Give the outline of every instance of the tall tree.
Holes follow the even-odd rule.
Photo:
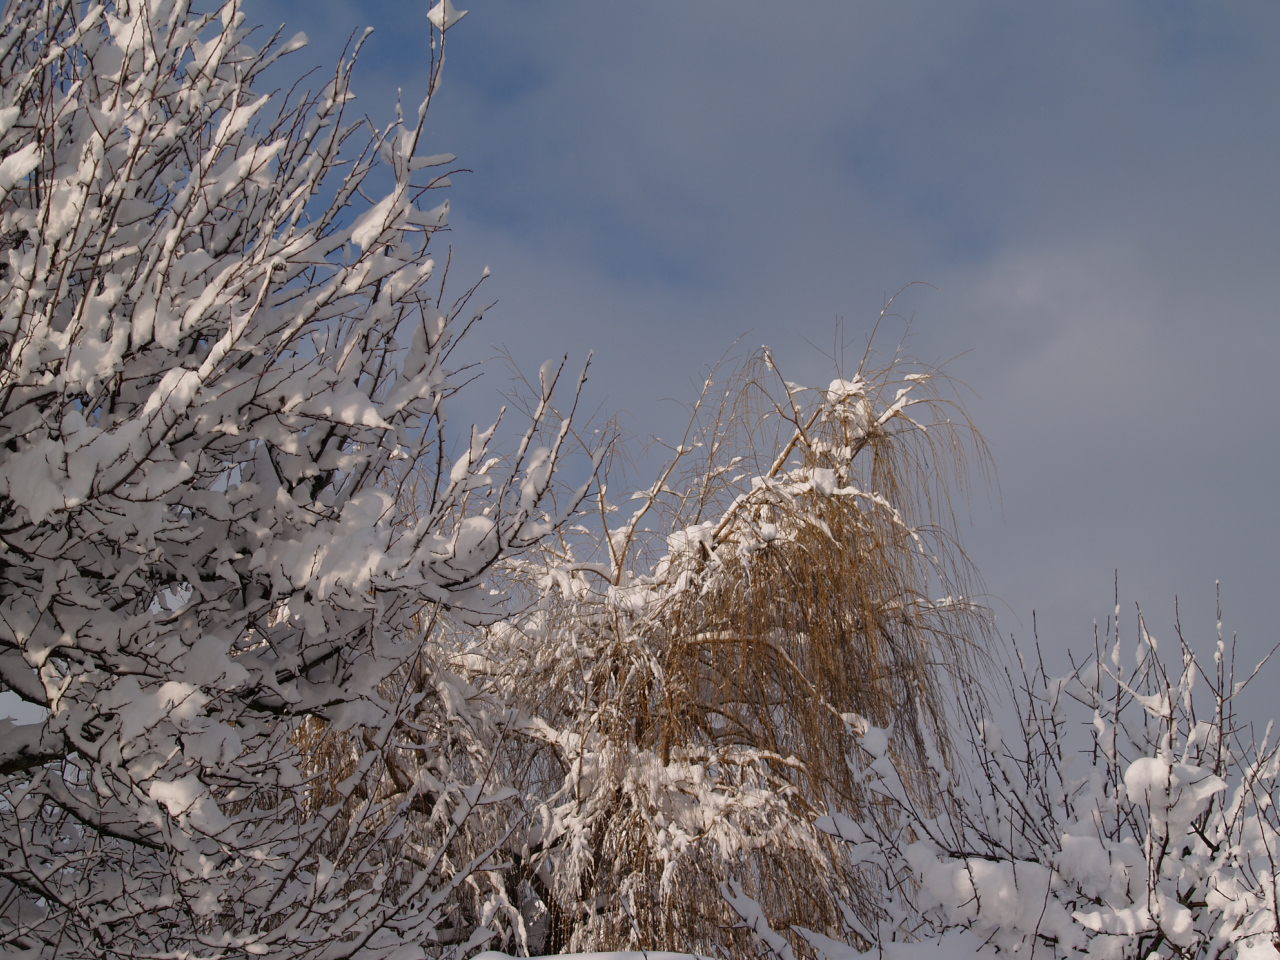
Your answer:
[[[352,58],[342,61],[319,92],[285,99],[256,92],[265,71],[306,38],[253,44],[236,0],[202,14],[184,0],[7,0],[0,40],[0,685],[36,708],[36,722],[0,721],[0,945],[35,956],[413,956],[466,947],[472,925],[449,915],[450,892],[488,862],[484,849],[460,861],[455,846],[465,820],[494,799],[482,774],[465,783],[414,782],[379,790],[387,745],[424,696],[392,681],[421,666],[423,627],[443,617],[478,624],[497,612],[485,572],[555,528],[546,497],[568,423],[548,430],[559,369],[547,369],[530,427],[504,460],[495,455],[492,429],[458,430],[445,414],[469,376],[454,357],[469,299],[446,300],[434,251],[448,208],[431,200],[453,158],[424,155],[426,117],[443,60],[443,33],[460,15],[444,2],[430,13],[430,87],[420,105],[381,131],[350,115]],[[340,802],[320,804],[300,724],[351,731],[363,748],[335,790]],[[398,840],[403,810],[428,801],[443,829]],[[410,516],[396,491],[413,474],[423,492]]]

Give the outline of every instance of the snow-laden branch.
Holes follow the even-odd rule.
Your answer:
[[[883,802],[896,812],[891,820],[877,825],[834,815],[818,824],[894,889],[874,938],[881,941],[911,936],[926,939],[964,928],[984,943],[982,957],[1027,952],[1068,960],[1108,960],[1135,956],[1161,958],[1270,958],[1277,951],[1276,853],[1280,848],[1280,819],[1276,816],[1278,753],[1267,735],[1253,742],[1235,716],[1233,703],[1240,690],[1220,627],[1211,667],[1182,638],[1173,664],[1142,625],[1128,666],[1118,629],[1108,645],[1065,677],[1051,678],[1038,665],[1017,679],[1023,715],[1019,727],[1005,730],[976,709],[967,714],[973,765],[968,779],[954,782],[941,809],[922,805],[878,748],[868,749],[864,766]]]
[[[469,322],[467,298],[446,302],[436,253],[449,208],[434,198],[452,157],[425,153],[427,107],[439,83],[444,37],[463,13],[441,3],[422,36],[431,76],[420,106],[379,131],[351,112],[351,60],[339,64],[320,90],[290,100],[257,91],[265,70],[306,38],[256,46],[237,0],[200,13],[184,0],[96,3],[7,0],[0,54],[0,684],[40,710],[40,718],[0,730],[0,948],[33,957],[169,956],[384,957],[435,948],[461,951],[484,924],[460,918],[457,892],[493,853],[470,842],[466,819],[488,815],[466,778],[385,786],[403,739],[421,753],[458,749],[447,725],[423,726],[423,698],[404,694],[404,678],[436,669],[424,651],[441,623],[488,623],[504,610],[490,573],[499,560],[533,545],[573,513],[583,490],[553,506],[553,479],[568,435],[552,397],[567,393],[556,369],[508,457],[496,432],[477,431],[460,460],[455,449],[467,431],[447,421],[449,402],[474,376],[451,358]],[[416,831],[401,858],[399,804],[431,810],[454,827]],[[316,759],[342,731],[360,748],[331,802],[317,803],[345,759]]]

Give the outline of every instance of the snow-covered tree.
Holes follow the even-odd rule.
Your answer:
[[[315,94],[264,95],[262,74],[305,38],[253,37],[235,0],[201,13],[185,0],[7,0],[0,40],[0,687],[29,703],[37,721],[0,720],[0,949],[33,957],[412,956],[468,949],[484,918],[456,915],[453,891],[490,864],[488,849],[458,850],[468,822],[501,798],[488,770],[472,763],[463,779],[389,777],[386,760],[406,741],[417,751],[450,748],[440,727],[420,722],[426,701],[447,701],[448,683],[405,683],[432,665],[422,640],[441,619],[480,624],[499,611],[485,572],[555,528],[547,497],[564,436],[551,402],[563,368],[546,368],[529,428],[501,458],[490,429],[464,429],[446,420],[451,397],[471,378],[453,352],[470,319],[467,296],[446,300],[433,238],[446,224],[447,205],[432,200],[452,158],[425,154],[425,121],[457,10],[442,2],[421,27],[431,81],[423,101],[382,130],[350,115],[352,57]],[[358,748],[336,783],[314,750],[322,731],[343,731]],[[405,834],[403,812],[424,809],[434,829]],[[412,481],[419,492],[409,511],[401,490]]]
[[[1016,678],[1022,721],[1010,730],[976,708],[967,710],[967,777],[936,765],[933,775],[950,802],[933,809],[919,803],[876,737],[864,741],[862,776],[892,814],[879,820],[837,814],[820,822],[884,890],[893,891],[871,937],[877,941],[933,940],[960,929],[981,956],[1038,955],[1066,960],[1126,960],[1130,958],[1269,960],[1280,954],[1276,875],[1280,860],[1280,757],[1271,723],[1260,733],[1236,711],[1236,700],[1260,670],[1239,677],[1220,622],[1211,658],[1195,654],[1180,632],[1172,655],[1163,651],[1138,616],[1138,641],[1130,648],[1120,639],[1118,605],[1111,635],[1100,637],[1091,655],[1065,677],[1052,678],[1038,662]],[[756,948],[765,955],[780,954],[777,933],[760,924]],[[820,957],[846,958],[848,947],[814,938]],[[755,906],[741,897],[746,916]]]
[[[514,565],[538,600],[524,616],[497,624],[471,669],[474,678],[488,672],[525,743],[508,743],[509,763],[524,771],[526,823],[510,840],[511,887],[527,924],[525,945],[536,952],[633,948],[731,952],[752,946],[733,899],[750,896],[770,923],[798,924],[857,942],[878,914],[880,891],[868,886],[839,843],[814,825],[835,809],[877,817],[874,801],[846,762],[862,729],[893,727],[888,750],[921,799],[933,795],[931,747],[946,749],[951,684],[969,680],[982,655],[987,620],[973,602],[967,566],[952,537],[948,502],[967,450],[983,448],[961,413],[937,391],[944,377],[900,358],[878,371],[865,359],[857,372],[815,391],[783,380],[766,351],[725,381],[709,378],[687,432],[652,485],[620,501],[604,482],[596,520],[560,535]]]

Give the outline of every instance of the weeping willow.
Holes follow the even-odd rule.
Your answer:
[[[971,465],[986,467],[986,449],[939,371],[898,359],[879,369],[869,363],[817,390],[787,383],[764,352],[727,377],[709,377],[685,433],[650,486],[619,501],[604,476],[590,516],[494,574],[517,602],[512,615],[483,629],[449,628],[446,615],[423,629],[430,667],[392,680],[390,694],[415,699],[396,741],[372,746],[327,729],[304,729],[315,759],[315,810],[371,810],[406,821],[388,860],[422,846],[467,880],[441,901],[466,944],[474,927],[490,931],[489,945],[515,954],[637,949],[749,955],[759,948],[743,925],[758,915],[801,957],[812,955],[804,930],[866,948],[874,941],[884,879],[849,858],[849,847],[818,828],[832,814],[883,824],[893,813],[864,789],[865,737],[877,738],[922,810],[941,803],[930,757],[950,758],[955,697],[978,695],[991,636],[975,573],[957,542],[953,500],[966,494]],[[501,798],[455,824],[454,812],[469,793],[446,801],[459,782]],[[373,756],[379,769],[372,785],[339,797],[334,784],[350,781],[357,758]]]
[[[566,539],[540,582],[547,594],[523,636],[557,653],[536,657],[539,728],[566,770],[566,786],[545,801],[567,826],[550,870],[556,896],[547,906],[545,950],[666,949],[712,953],[747,948],[738,902],[753,902],[775,930],[797,926],[867,946],[879,901],[872,882],[814,823],[834,811],[856,819],[888,816],[862,788],[860,735],[884,730],[888,755],[922,805],[937,802],[926,757],[950,755],[949,706],[957,695],[973,696],[990,638],[987,613],[976,601],[976,578],[954,535],[953,494],[964,492],[972,456],[986,464],[986,448],[961,409],[940,392],[948,381],[937,371],[898,361],[883,369],[862,368],[820,390],[803,390],[780,379],[768,354],[760,354],[723,385],[710,379],[685,437],[660,476],[620,523],[605,491],[601,498],[602,560],[583,561],[581,543]],[[805,953],[803,934],[796,933],[791,946]]]

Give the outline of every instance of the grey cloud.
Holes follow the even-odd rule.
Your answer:
[[[1120,567],[1122,590],[1167,626],[1175,592],[1202,628],[1216,578],[1223,578],[1228,614],[1257,653],[1271,636],[1266,599],[1275,588],[1277,429],[1269,387],[1280,348],[1276,311],[1280,197],[1273,178],[1280,146],[1273,105],[1280,65],[1272,53],[1280,8],[1268,3],[929,3],[613,3],[474,0],[472,14],[450,37],[448,78],[438,109],[434,148],[454,152],[477,173],[459,180],[453,204],[459,275],[493,264],[489,293],[502,299],[484,334],[531,366],[564,350],[597,349],[596,396],[639,434],[674,431],[681,413],[659,397],[688,398],[692,381],[737,337],[776,345],[798,379],[830,377],[830,364],[804,343],[827,344],[841,315],[856,342],[887,295],[912,279],[936,283],[904,294],[913,352],[930,361],[958,355],[951,372],[974,387],[973,415],[992,443],[1002,476],[1003,513],[978,499],[966,536],[1011,629],[1025,637],[1032,607],[1042,610],[1046,638],[1087,641],[1092,619],[1109,611],[1112,568]],[[422,68],[407,57],[421,11],[334,4],[335,34],[369,18],[377,25],[366,92],[372,103]]]

